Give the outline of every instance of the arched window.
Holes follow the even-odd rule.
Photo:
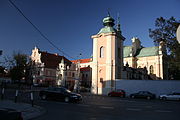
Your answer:
[[[154,73],[153,65],[151,65],[149,69],[151,75],[152,74]]]
[[[104,56],[104,47],[102,45],[100,48],[100,58],[103,58]]]

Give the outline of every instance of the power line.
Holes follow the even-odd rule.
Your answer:
[[[70,58],[74,59],[74,58],[70,56],[66,53],[64,52],[60,49],[52,42],[41,32],[39,28],[30,21],[30,19],[28,19],[22,11],[10,0],[9,1],[17,10],[25,19],[29,22],[40,35],[46,40],[55,48],[59,51],[64,55],[65,55]]]

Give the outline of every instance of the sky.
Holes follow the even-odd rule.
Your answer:
[[[42,51],[46,51],[52,53],[58,53],[59,55],[63,55],[69,59],[89,58],[92,54],[92,40],[91,36],[97,34],[103,26],[102,19],[107,16],[107,11],[109,10],[111,17],[115,18],[115,24],[117,20],[117,16],[119,13],[122,35],[127,39],[124,41],[124,45],[131,45],[131,37],[138,37],[141,41],[142,45],[146,47],[154,46],[153,40],[149,36],[149,28],[154,29],[155,20],[159,17],[163,17],[167,19],[173,16],[178,20],[180,20],[180,0],[12,0],[16,5],[34,25],[36,25],[45,36],[54,44],[61,50],[69,55],[67,56],[59,51],[50,44],[37,32],[34,28],[12,5],[8,0],[0,0],[0,50],[3,50],[3,54],[0,58],[1,60],[5,56],[11,56],[14,51],[19,51],[26,54],[31,55],[32,49],[36,46]],[[83,54],[80,57],[79,54]]]

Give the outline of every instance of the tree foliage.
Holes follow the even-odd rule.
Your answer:
[[[3,58],[5,59],[5,62],[6,68],[9,68],[10,74],[11,79],[14,80],[18,80],[19,82],[22,78],[26,78],[25,77],[26,68],[28,60],[28,56],[27,55],[20,52],[14,52],[12,56],[13,57],[7,57]]]
[[[180,21],[178,21],[173,17],[172,17],[168,19],[162,18],[164,17],[160,17],[155,20],[155,30],[149,29],[149,36],[153,39],[156,46],[162,41],[165,43],[167,50],[167,55],[169,62],[169,73],[171,78],[174,79],[180,79],[180,76],[177,74],[180,74],[180,45],[177,40],[176,36],[176,32],[179,25],[180,25]]]

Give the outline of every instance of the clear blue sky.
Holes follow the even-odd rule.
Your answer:
[[[82,58],[89,58],[92,53],[92,41],[91,36],[97,33],[103,27],[102,23],[102,19],[107,16],[107,10],[109,7],[111,16],[116,20],[117,18],[117,13],[119,13],[122,33],[126,39],[124,45],[131,45],[131,38],[135,36],[139,37],[143,45],[147,47],[154,45],[153,40],[149,38],[148,28],[154,28],[154,23],[156,18],[161,16],[165,18],[169,18],[173,15],[178,21],[180,18],[180,0],[12,0],[35,25],[57,46],[65,52],[76,59],[80,52],[82,54]],[[29,55],[31,54],[31,50],[37,45],[42,51],[47,51],[53,53],[58,53],[62,55],[59,51],[51,46],[22,16],[7,0],[0,0],[0,50],[3,50],[3,56],[10,55],[15,51],[19,50]]]

